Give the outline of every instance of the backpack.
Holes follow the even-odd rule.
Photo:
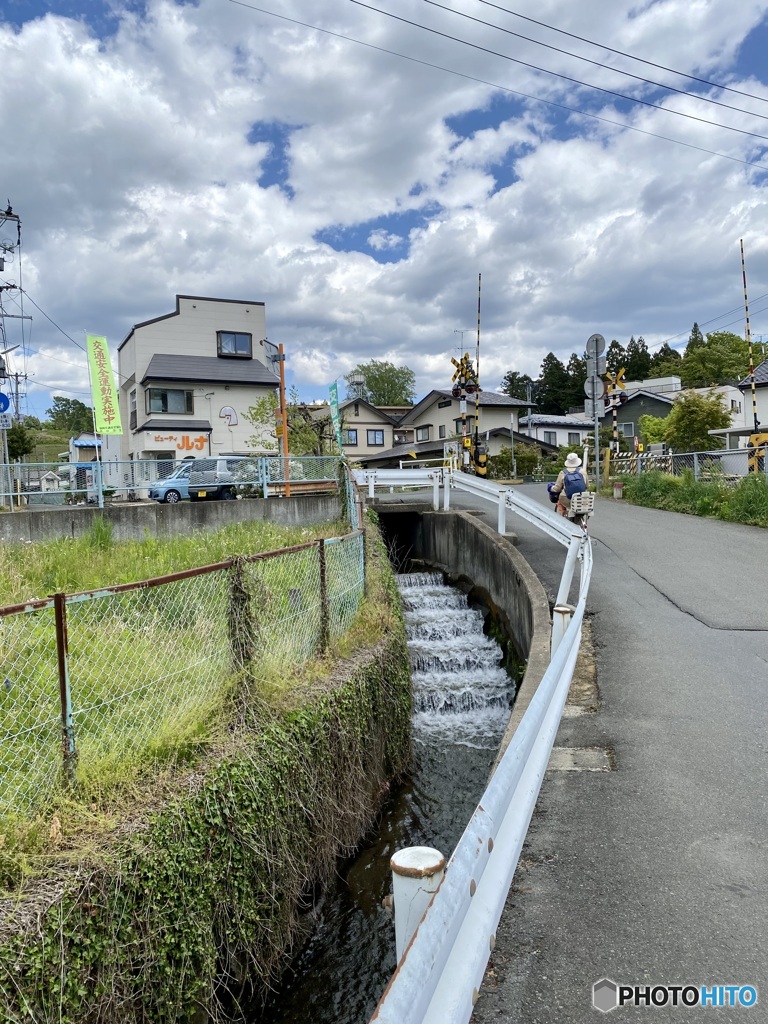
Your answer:
[[[581,472],[577,471],[566,471],[564,475],[564,492],[566,497],[570,499],[576,494],[587,490],[587,486],[584,478]]]

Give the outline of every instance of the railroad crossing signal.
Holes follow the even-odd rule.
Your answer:
[[[607,390],[609,394],[616,390],[626,391],[626,385],[624,381],[625,368],[620,368],[617,373],[608,373]]]

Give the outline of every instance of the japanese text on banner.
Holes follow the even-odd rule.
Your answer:
[[[122,429],[116,388],[106,338],[88,334],[86,338],[91,381],[92,398],[94,407],[96,431],[103,434],[122,434]]]

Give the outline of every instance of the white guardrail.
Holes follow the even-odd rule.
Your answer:
[[[470,492],[498,505],[498,531],[504,533],[507,510],[519,515],[568,548],[554,612],[550,663],[446,867],[443,878],[414,933],[371,1020],[383,1024],[467,1024],[479,992],[499,922],[553,746],[576,663],[592,566],[591,542],[581,528],[513,490],[467,474],[442,470],[378,470],[356,475],[358,482],[367,484],[371,497],[377,487],[432,486],[434,508],[439,509],[439,487],[443,485],[443,508],[449,508],[451,490]],[[567,604],[577,560],[581,567],[576,608]]]

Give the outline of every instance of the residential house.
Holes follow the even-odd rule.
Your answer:
[[[520,429],[529,439],[540,440],[556,448],[568,446],[575,449],[583,445],[586,439],[594,434],[594,421],[589,421],[582,414],[560,415],[533,414],[520,418]]]
[[[273,395],[280,380],[268,365],[272,347],[266,340],[265,307],[263,302],[176,295],[176,311],[136,324],[118,348],[119,393],[123,435],[120,458],[166,461],[224,453],[254,453],[248,442],[258,432],[244,415],[262,397]]]
[[[455,397],[452,390],[432,390],[398,422],[399,431],[413,430],[413,442],[443,441],[462,436],[462,418],[459,397]],[[482,391],[478,394],[467,396],[465,421],[467,433],[474,435],[476,418],[479,413],[479,431],[482,436],[499,428],[518,430],[520,409],[529,407],[525,401],[494,392]]]
[[[764,430],[768,430],[768,358],[758,365],[754,370],[755,400],[758,421]],[[737,386],[744,399],[746,418],[745,426],[751,429],[754,427],[754,416],[752,400],[752,384],[751,379],[748,374]]]
[[[455,442],[462,437],[462,422],[460,400],[449,390],[433,390],[402,416],[393,429],[394,445],[381,451],[358,455],[359,461],[371,468],[397,467],[401,461],[422,460],[442,460],[448,443]],[[511,447],[510,431],[514,429],[514,443],[523,443],[530,440],[519,431],[518,425],[520,410],[528,407],[527,402],[494,392],[480,392],[479,399],[480,415],[479,432],[491,456],[498,455],[503,447]],[[467,434],[474,436],[477,408],[474,396],[468,396],[465,420]],[[538,445],[546,455],[553,453],[556,449],[539,441]]]

